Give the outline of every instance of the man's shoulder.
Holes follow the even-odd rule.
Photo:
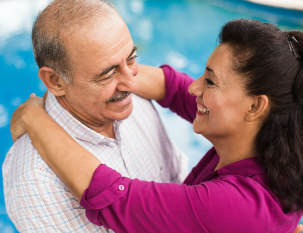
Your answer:
[[[39,179],[43,179],[48,176],[38,175],[36,174],[43,173],[54,174],[47,165],[41,158],[38,152],[33,145],[28,135],[29,134],[25,134],[19,138],[12,146],[6,155],[5,159],[3,163],[2,168],[3,178],[4,182],[18,182],[28,180],[33,180],[38,181]]]
[[[157,117],[158,119],[158,114],[151,100],[146,99],[134,94],[133,97],[133,110],[131,116],[137,117],[140,116],[140,117],[145,116]]]
[[[163,126],[158,112],[152,102],[152,101],[148,100],[136,95],[133,95],[133,109],[131,115],[123,121],[124,123],[123,122],[124,127],[129,128],[129,127],[133,130],[139,130],[142,134],[142,131],[146,132],[147,130],[151,130],[157,134],[157,136],[159,132],[163,133]]]
[[[24,160],[30,160],[34,159],[34,157],[29,155],[31,155],[38,154],[37,150],[34,147],[32,143],[30,138],[29,138],[28,134],[24,134],[13,144],[6,155],[3,165],[3,169],[5,167],[11,166],[13,164],[18,164]]]
[[[141,105],[139,104],[146,105],[148,107],[153,107],[153,105],[151,101],[152,100],[149,100],[135,94],[133,94],[133,100],[134,106],[137,105]]]

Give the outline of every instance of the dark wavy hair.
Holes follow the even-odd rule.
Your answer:
[[[227,44],[230,46],[233,56],[232,66],[233,70],[244,78],[245,88],[248,95],[265,95],[269,98],[270,106],[270,110],[259,131],[255,142],[256,157],[267,173],[268,179],[268,184],[273,193],[280,199],[284,212],[303,210],[303,92],[303,33],[300,31],[283,31],[271,24],[253,20],[239,19],[228,22],[223,28],[219,36],[220,43]]]

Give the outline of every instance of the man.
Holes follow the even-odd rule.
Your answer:
[[[136,54],[136,49],[127,27],[121,18],[111,5],[105,1],[95,0],[57,0],[52,3],[38,16],[33,29],[33,45],[35,56],[39,69],[38,75],[49,90],[46,100],[45,108],[49,115],[79,143],[103,162],[117,170],[125,176],[161,182],[181,182],[186,174],[180,153],[174,148],[169,140],[157,113],[150,102],[137,96],[131,94],[135,87],[134,77],[137,73]],[[107,232],[105,228],[95,226],[86,219],[85,212],[76,200],[59,179],[42,160],[30,141],[28,135],[23,135],[12,147],[6,157],[3,167],[4,193],[7,211],[17,229],[21,232]]]

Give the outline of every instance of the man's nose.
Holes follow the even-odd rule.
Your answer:
[[[119,82],[117,86],[117,89],[120,91],[125,91],[132,92],[135,90],[136,86],[136,82],[134,78],[137,74],[138,73],[138,69],[137,64],[134,64],[130,66],[126,64],[121,67],[121,73],[119,78]]]

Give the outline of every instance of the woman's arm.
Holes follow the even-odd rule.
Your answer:
[[[29,100],[18,108],[14,114],[11,123],[11,132],[14,141],[25,132],[28,133],[34,145],[39,152],[41,156],[51,168],[66,185],[79,201],[83,192],[87,188],[93,173],[100,163],[97,158],[84,149],[69,136],[61,127],[57,125],[43,109],[44,104],[38,103],[40,99],[32,95]],[[169,70],[168,80],[164,74],[163,69],[154,67],[141,65],[140,70],[141,73],[138,78],[138,93],[145,97],[160,100],[164,98],[167,91],[170,93],[169,98],[165,98],[166,103],[172,105],[174,110],[182,116],[191,121],[195,113],[195,102],[193,98],[189,101],[184,97],[188,96],[187,87],[192,80],[184,74],[178,73],[171,68]],[[171,84],[165,89],[165,84],[169,79]]]
[[[157,102],[163,107],[167,107],[173,112],[177,113],[181,117],[192,123],[196,115],[197,107],[196,101],[196,97],[189,94],[188,89],[189,85],[195,80],[186,74],[176,70],[172,67],[168,65],[161,66],[164,73],[165,81],[165,98]]]
[[[30,99],[18,108],[14,113],[11,122],[11,130],[13,135],[26,131],[29,135],[35,147],[39,152],[41,156],[44,160],[57,175],[79,201],[81,198],[84,191],[88,186],[94,171],[101,162],[98,159],[83,148],[76,142],[57,124],[53,120],[45,111],[41,103],[41,98],[35,97],[30,97]]]
[[[163,70],[161,68],[144,65],[139,65],[139,71],[137,77],[136,75],[137,88],[135,91],[135,93],[147,99],[152,99],[157,101],[162,100],[165,96],[165,78]]]
[[[197,110],[195,98],[188,93],[188,87],[194,79],[189,76],[180,72],[167,65],[161,66],[161,68],[144,65],[139,65],[139,70],[138,74],[136,78],[137,86],[135,93],[145,98],[157,100],[161,106],[165,107],[169,107],[171,111],[176,113],[183,118],[191,122],[194,120]]]
[[[172,184],[160,184],[125,178],[118,173],[108,168],[104,165],[99,166],[100,161],[74,141],[69,135],[48,116],[41,106],[29,103],[36,98],[31,97],[28,103],[22,105],[13,115],[12,128],[18,125],[28,133],[41,156],[51,168],[67,186],[79,201],[82,197],[81,203],[87,210],[87,215],[92,222],[119,231],[138,232],[161,232],[164,228],[166,232],[189,232],[202,231],[208,229],[213,232],[219,232],[226,229],[242,229],[244,233],[247,226],[234,225],[233,220],[242,218],[253,220],[257,216],[254,211],[250,211],[245,215],[240,214],[252,206],[246,200],[254,200],[254,196],[247,198],[248,190],[243,196],[243,190],[247,187],[246,182],[242,188],[235,187],[233,182],[218,181],[192,186]],[[234,203],[239,204],[241,199],[244,210],[239,212],[239,208],[234,208]],[[214,224],[215,219],[226,219],[227,224]],[[257,219],[251,221],[253,226],[263,219]],[[89,190],[84,191],[89,186]],[[226,201],[227,196],[230,200]]]
[[[43,109],[44,105],[43,99],[31,95],[30,99],[20,106],[13,115],[11,122],[11,133],[14,141],[27,131],[34,145],[44,160],[58,176],[67,186],[79,201],[83,192],[89,185],[93,172],[101,162],[94,156],[84,149],[77,143],[59,126],[55,123]],[[149,99],[162,100],[165,96],[165,79],[164,74],[161,68],[143,65],[139,65],[139,74],[137,78],[138,85],[137,94]]]

